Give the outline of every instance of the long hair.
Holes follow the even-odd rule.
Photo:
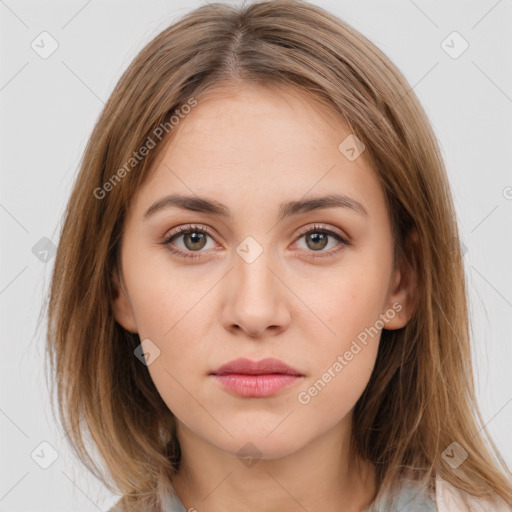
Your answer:
[[[61,422],[78,457],[113,493],[121,492],[123,504],[138,510],[159,505],[165,492],[173,492],[169,482],[181,463],[175,418],[158,393],[145,366],[133,355],[141,339],[115,322],[112,309],[114,275],[118,269],[123,225],[128,206],[177,129],[173,122],[215,87],[236,83],[250,83],[299,91],[327,104],[366,146],[365,153],[384,191],[391,218],[395,261],[407,261],[417,272],[418,304],[406,327],[396,330],[383,330],[374,371],[354,410],[351,445],[353,454],[375,465],[378,495],[396,488],[402,478],[412,471],[419,482],[431,486],[436,473],[456,487],[474,496],[489,498],[495,493],[512,506],[511,472],[486,431],[475,395],[465,274],[450,187],[438,144],[426,115],[410,85],[389,59],[369,40],[337,17],[304,1],[275,0],[235,7],[216,3],[197,8],[161,32],[141,50],[119,80],[98,119],[87,144],[65,214],[52,276],[48,305],[47,358],[51,366],[52,393],[56,391]],[[468,456],[454,471],[442,453],[456,442]],[[407,243],[413,229],[417,234],[417,244]],[[140,148],[149,145],[154,144],[141,156]]]

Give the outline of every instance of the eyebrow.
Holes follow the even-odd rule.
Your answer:
[[[367,211],[362,204],[354,199],[342,194],[329,194],[329,195],[285,202],[280,204],[278,219],[280,221],[288,217],[302,213],[323,209],[332,208],[348,208],[364,216],[368,216]],[[144,214],[144,219],[149,218],[157,212],[170,207],[176,207],[184,210],[205,213],[228,219],[232,217],[228,207],[214,200],[197,196],[190,196],[178,194],[171,194],[160,199],[151,205]]]

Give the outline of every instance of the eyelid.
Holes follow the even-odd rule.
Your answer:
[[[204,232],[213,237],[213,231],[207,225],[190,224],[186,225],[182,225],[177,227],[165,234],[163,238],[167,240],[183,232],[194,231]]]
[[[350,237],[338,228],[329,224],[317,223],[313,223],[313,225],[309,224],[300,229],[296,232],[296,236],[302,236],[307,233],[311,231],[316,231],[314,230],[332,232],[348,243],[350,243]]]
[[[199,232],[204,233],[211,237],[216,243],[216,236],[213,231],[209,226],[205,225],[191,224],[180,226],[170,231],[164,235],[161,243],[164,245],[170,244],[171,240],[176,237],[183,233],[185,234],[189,232]],[[195,251],[198,252],[205,252],[203,251]],[[194,252],[193,250],[188,252]]]

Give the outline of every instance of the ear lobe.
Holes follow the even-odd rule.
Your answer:
[[[390,330],[400,329],[405,326],[413,314],[416,308],[418,299],[418,292],[417,285],[418,281],[417,268],[417,258],[419,246],[419,236],[415,227],[413,227],[407,238],[404,249],[407,256],[407,261],[400,262],[400,268],[396,269],[394,273],[393,280],[388,299],[388,309],[392,309],[396,312],[393,318],[389,318],[386,322],[384,328]],[[401,306],[397,308],[397,303]]]
[[[112,308],[115,320],[126,330],[133,333],[138,333],[138,330],[132,308],[128,296],[125,291],[124,286],[121,285],[117,269],[114,272],[114,297],[112,301]]]

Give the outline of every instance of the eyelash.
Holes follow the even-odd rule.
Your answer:
[[[172,241],[179,236],[191,233],[203,233],[213,238],[213,235],[209,229],[205,227],[193,225],[187,225],[189,226],[180,227],[178,231],[167,237],[160,243],[169,251],[181,257],[188,258],[199,258],[204,257],[200,254],[206,251],[183,251],[172,246]],[[340,247],[336,249],[328,251],[307,251],[314,253],[310,255],[313,258],[324,257],[329,257],[336,254],[347,246],[351,245],[351,242],[343,238],[338,234],[324,226],[315,224],[314,226],[306,228],[300,230],[297,240],[310,233],[322,233],[333,237],[340,243]],[[319,252],[323,254],[315,254],[315,252]]]

